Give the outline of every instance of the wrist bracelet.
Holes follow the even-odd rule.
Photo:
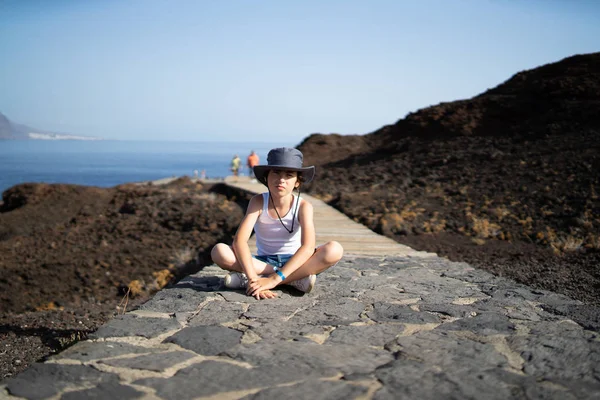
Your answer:
[[[275,271],[278,276],[279,274],[279,278],[280,276],[283,282],[286,278],[286,276],[278,269],[275,270]]]
[[[274,266],[272,266],[276,274],[279,275],[279,278],[280,276],[283,282],[286,278],[286,276],[280,271],[278,267]]]

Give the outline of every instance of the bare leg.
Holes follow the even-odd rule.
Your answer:
[[[286,284],[303,278],[313,274],[317,274],[324,271],[338,262],[343,257],[343,248],[337,241],[331,241],[318,247],[315,252],[304,265],[295,271],[282,282]],[[238,262],[232,247],[223,243],[219,243],[212,248],[211,255],[212,260],[221,268],[230,271],[244,272],[241,266]],[[275,273],[271,266],[257,259],[253,258],[253,265],[258,275],[266,275]]]
[[[230,271],[244,272],[243,268],[238,262],[232,247],[223,243],[219,243],[214,246],[211,252],[211,257],[214,263],[223,269]],[[271,266],[257,259],[253,258],[253,265],[255,270],[258,275],[266,275],[274,273],[274,271]]]
[[[282,283],[285,284],[304,278],[310,275],[321,273],[337,263],[343,257],[343,247],[337,241],[330,241],[323,245],[318,247],[313,255],[309,259],[309,260],[293,273],[285,279]]]

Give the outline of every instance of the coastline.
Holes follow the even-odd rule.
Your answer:
[[[63,183],[103,187],[110,187],[122,184],[151,181],[174,176],[185,176],[194,177],[195,171],[209,179],[223,179],[232,173],[229,169],[233,153],[243,156],[253,148],[262,159],[266,159],[267,147],[272,145],[263,143],[195,142],[139,141],[122,141],[105,140],[101,141],[5,141],[0,148],[0,170],[4,172],[0,178],[0,193],[17,184],[32,182],[47,183]],[[247,169],[243,167],[242,172],[247,174]]]

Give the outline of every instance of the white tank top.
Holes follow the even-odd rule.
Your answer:
[[[287,214],[281,217],[282,222],[288,229],[284,228],[278,218],[273,218],[268,214],[269,196],[269,192],[262,193],[263,199],[263,209],[254,227],[258,255],[293,254],[301,247],[301,228],[298,218],[299,208],[296,214],[292,233],[288,232],[292,227],[292,219],[296,208],[296,204],[299,200],[298,197],[293,195],[293,201],[292,206]]]

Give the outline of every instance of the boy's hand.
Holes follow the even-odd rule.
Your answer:
[[[259,293],[260,299],[269,299],[277,297],[277,293],[274,292],[270,290],[264,290]]]
[[[261,298],[261,292],[265,291],[269,291],[269,289],[276,287],[279,282],[277,275],[273,275],[266,277],[258,277],[253,279],[249,279],[247,289],[247,294],[256,298],[259,299]],[[273,298],[271,297],[264,297],[267,298]]]

